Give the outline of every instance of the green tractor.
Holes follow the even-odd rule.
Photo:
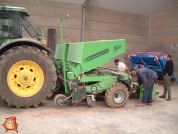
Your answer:
[[[56,74],[56,69],[51,59],[47,54],[51,52],[51,50],[37,40],[40,40],[41,34],[31,22],[28,14],[25,8],[18,7],[14,7],[0,6],[0,96],[1,100],[5,100],[9,106],[15,106],[18,108],[23,107],[27,108],[31,106],[38,107],[41,103],[45,101],[46,98],[51,96],[56,86],[57,75]],[[25,29],[33,39],[22,38],[22,34]]]
[[[140,88],[137,84],[131,82],[129,74],[125,73],[118,73],[106,68],[101,68],[101,66],[107,63],[111,59],[118,56],[126,51],[126,42],[124,39],[112,40],[97,41],[73,43],[64,44],[63,38],[62,23],[66,17],[60,19],[61,39],[62,43],[56,45],[56,48],[53,59],[50,58],[51,49],[47,48],[41,41],[41,34],[31,22],[28,14],[25,8],[19,7],[0,6],[0,98],[6,102],[7,102],[8,106],[14,106],[17,108],[26,107],[24,108],[37,107],[44,102],[46,98],[51,96],[57,89],[60,93],[54,97],[54,102],[57,107],[62,107],[69,103],[75,104],[79,104],[82,100],[87,99],[88,105],[92,107],[95,106],[96,101],[95,97],[100,94],[104,96],[107,105],[112,108],[118,108],[124,106],[127,102],[130,94],[134,90],[139,90]],[[26,30],[33,39],[22,38],[23,29]]]

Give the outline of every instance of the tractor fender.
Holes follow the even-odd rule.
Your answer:
[[[16,46],[26,45],[35,47],[41,50],[44,50],[48,52],[48,53],[52,53],[52,51],[47,47],[40,42],[32,39],[22,38],[20,39],[15,39],[7,43],[7,44],[0,48],[0,55],[1,55],[8,50]]]

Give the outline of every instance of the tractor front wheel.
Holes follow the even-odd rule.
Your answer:
[[[27,108],[33,106],[33,107],[37,107],[42,103],[44,102],[46,98],[51,96],[55,88],[56,84],[56,79],[57,79],[55,66],[49,56],[43,51],[35,47],[25,46],[18,46],[13,48],[12,48],[5,52],[0,58],[0,98],[8,103],[8,106],[14,106],[18,108],[23,107]]]
[[[57,94],[59,95],[56,95],[54,99],[54,104],[59,108],[61,108],[64,107],[67,103],[66,97],[67,98],[66,96],[62,94]]]
[[[94,107],[96,105],[96,101],[94,97],[92,101],[92,96],[88,96],[87,98],[87,102],[90,107]]]
[[[119,108],[124,106],[127,102],[129,97],[129,93],[127,87],[123,84],[119,83],[115,85],[114,85],[106,91],[105,96],[105,100],[107,105],[112,108]]]

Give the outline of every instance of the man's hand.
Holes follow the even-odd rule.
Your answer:
[[[145,88],[144,90],[143,85],[140,86],[140,87],[142,91],[145,91]]]
[[[145,91],[144,87],[143,89],[142,87],[142,91]]]

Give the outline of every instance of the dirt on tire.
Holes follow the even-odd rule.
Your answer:
[[[59,105],[57,101],[58,101],[59,98],[64,99],[66,99],[66,96],[62,94],[57,94],[59,95],[56,95],[54,99],[54,103],[56,107],[60,108],[64,107],[67,103],[64,103],[64,105]]]
[[[33,107],[37,107],[46,100],[46,98],[51,96],[56,86],[57,75],[56,74],[56,69],[51,59],[44,51],[34,47],[24,45],[22,46],[17,46],[8,50],[0,56],[0,98],[6,102],[7,102],[8,106],[14,106],[17,108],[25,107],[26,108]],[[15,94],[11,91],[8,85],[7,79],[7,75],[10,68],[16,63],[23,60],[29,60],[34,62],[39,65],[43,72],[44,76],[44,81],[42,86],[40,90],[34,95],[30,97],[22,97]]]
[[[128,89],[125,85],[121,83],[116,83],[118,84],[114,85],[107,90],[105,94],[105,101],[108,106],[108,107],[113,108],[119,108],[124,106],[127,102],[129,98],[129,93]],[[125,96],[124,100],[120,103],[116,103],[114,100],[114,96],[117,91],[123,91]]]

